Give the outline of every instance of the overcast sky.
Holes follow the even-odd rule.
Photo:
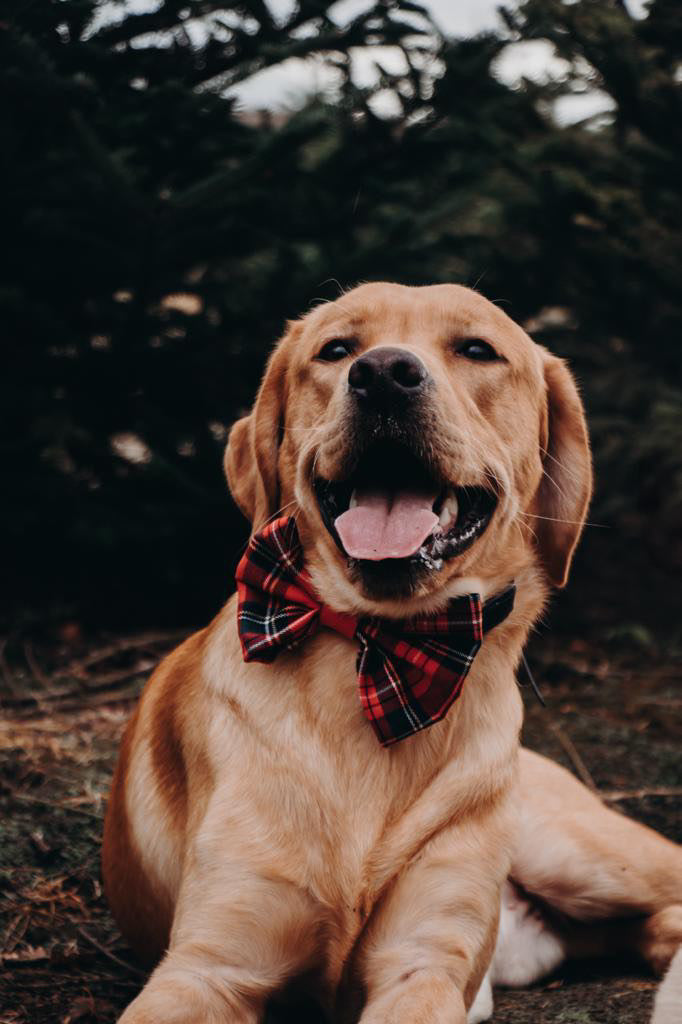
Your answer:
[[[233,91],[245,107],[280,109],[299,104],[309,93],[331,86],[333,79],[320,61],[310,59],[306,61],[292,60],[254,76]],[[457,36],[468,36],[500,25],[498,9],[502,0],[421,0],[446,34]],[[510,46],[499,60],[496,69],[500,78],[512,85],[523,76],[539,79],[561,74],[564,63],[556,58],[550,45],[539,41]],[[598,93],[563,98],[556,112],[561,121],[573,121],[610,108],[609,102]],[[372,77],[373,62],[370,50],[364,50],[354,59],[354,69],[357,80],[367,83]],[[367,0],[341,0],[333,9],[338,18],[349,17],[367,7]],[[389,70],[399,70],[401,64],[399,52],[390,53],[384,48],[376,48],[376,55]],[[286,14],[293,6],[292,0],[267,0],[274,14]],[[627,6],[635,16],[643,16],[646,0],[628,0]],[[515,6],[513,0],[507,0],[506,6]],[[383,108],[390,113],[390,103]]]
[[[292,60],[282,65],[255,76],[236,91],[238,97],[248,106],[282,107],[299,101],[307,92],[324,87],[328,80],[325,72],[315,60],[304,61]],[[472,35],[498,24],[497,8],[500,0],[427,0],[424,4],[445,32],[455,35]],[[368,6],[364,0],[342,0],[334,6],[334,14],[340,21],[357,13]],[[369,51],[356,56],[356,73],[361,80],[367,80],[371,73],[372,61]],[[293,6],[290,0],[269,0],[269,5],[274,13],[285,15]],[[385,48],[376,48],[376,54],[387,67],[399,63],[399,56],[388,53]]]
[[[304,60],[293,59],[253,76],[232,91],[244,108],[279,109],[298,105],[313,92],[333,87],[334,77],[318,58]],[[468,36],[498,26],[500,22],[497,12],[501,0],[421,0],[445,33],[455,36]],[[562,74],[563,63],[556,58],[550,45],[539,41],[509,46],[498,62],[495,70],[501,79],[512,84],[522,77],[539,78]],[[390,70],[401,70],[400,52],[378,47],[365,49],[354,56],[354,75],[359,82],[367,84],[373,76],[373,54]],[[595,92],[589,95],[563,98],[557,113],[561,121],[572,121],[608,108],[608,103]],[[351,17],[368,6],[368,0],[340,0],[332,10],[338,21]],[[266,0],[275,15],[285,17],[294,6],[293,0]],[[138,11],[153,9],[159,6],[159,0],[129,0],[123,7]],[[98,22],[121,16],[121,6],[104,3]],[[634,16],[642,17],[647,0],[627,0],[627,5]],[[506,0],[506,6],[515,6],[514,0]],[[384,105],[384,110],[390,113],[390,103]]]

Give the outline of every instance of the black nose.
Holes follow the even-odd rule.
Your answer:
[[[349,392],[358,399],[367,403],[378,404],[415,397],[422,391],[429,378],[426,368],[419,358],[408,350],[395,347],[381,347],[372,350],[354,361],[349,371],[348,378]]]

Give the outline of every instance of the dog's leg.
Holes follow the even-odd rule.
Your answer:
[[[359,966],[368,999],[359,1024],[466,1024],[467,1012],[480,988],[493,951],[498,921],[500,892],[508,863],[505,857],[509,836],[501,816],[490,815],[473,823],[462,822],[437,836],[401,876],[379,906],[359,952]]]
[[[192,865],[182,886],[173,925],[169,951],[144,988],[122,1016],[120,1024],[250,1024],[256,1024],[262,1017],[266,1000],[284,986],[287,980],[305,970],[315,958],[319,934],[311,898],[295,885],[276,875],[258,874],[248,864],[235,864],[214,855],[219,851],[205,849],[194,857],[199,870],[192,874]]]
[[[512,866],[512,878],[526,890],[569,919],[562,931],[568,957],[632,952],[642,957],[658,974],[665,969],[682,941],[682,848],[651,830],[606,807],[598,798],[563,768],[525,749],[520,756],[521,776],[518,843]]]

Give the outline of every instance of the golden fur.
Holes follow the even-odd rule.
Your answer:
[[[662,969],[682,937],[682,857],[677,846],[606,809],[564,770],[529,752],[517,753],[522,710],[514,673],[528,630],[541,612],[549,584],[564,585],[592,489],[589,448],[580,399],[566,365],[535,344],[503,312],[474,292],[453,285],[413,289],[387,283],[360,287],[292,324],[270,359],[254,409],[231,430],[225,463],[232,494],[256,530],[281,509],[295,515],[314,586],[336,610],[393,617],[440,609],[454,595],[476,590],[486,598],[514,579],[518,593],[513,613],[487,637],[467,679],[462,696],[443,722],[388,749],[381,748],[358,706],[354,643],[326,630],[271,665],[242,663],[233,596],[211,624],[168,657],[152,676],[124,740],[106,819],[102,864],[107,894],[124,934],[145,960],[160,963],[121,1021],[132,1024],[258,1021],[266,1000],[303,983],[337,1019],[373,1024],[463,1024],[495,949],[501,887],[508,875],[571,918],[567,941],[574,952],[608,945],[607,918],[635,917],[626,941]],[[435,382],[435,398],[424,426],[434,460],[449,480],[479,483],[493,475],[501,498],[490,526],[470,549],[433,573],[409,596],[378,601],[368,596],[324,527],[312,488],[313,472],[333,480],[346,455],[345,384],[350,360],[324,364],[314,358],[326,340],[353,336],[362,352],[379,345],[402,345],[420,356]],[[479,365],[455,355],[453,339],[485,338],[505,360]]]

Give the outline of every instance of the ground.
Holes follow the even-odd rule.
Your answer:
[[[110,1024],[139,989],[145,978],[118,934],[102,896],[98,862],[103,810],[119,738],[136,696],[151,668],[180,636],[165,634],[83,639],[76,624],[68,623],[37,640],[16,633],[0,649],[2,719],[0,738],[0,1024]],[[523,688],[527,711],[525,742],[562,762],[618,809],[650,824],[675,840],[682,841],[682,770],[679,753],[682,734],[682,702],[676,689],[682,655],[657,646],[650,636],[636,631],[598,643],[536,636],[527,657],[549,705],[543,710],[526,684]],[[590,964],[576,965],[526,992],[497,992],[494,1022],[503,1024],[643,1024],[648,1018],[656,982],[635,964]]]

